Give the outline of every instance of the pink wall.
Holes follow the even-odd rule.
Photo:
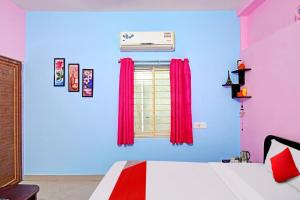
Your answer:
[[[240,16],[240,28],[241,40],[240,44],[241,46],[241,50],[245,50],[244,49],[248,48],[248,17],[246,16]]]
[[[25,52],[25,21],[26,15],[25,11],[19,8],[15,5],[9,0],[0,0],[0,55],[13,58],[24,62]]]
[[[241,134],[241,148],[251,152],[253,161],[261,162],[263,157],[263,142],[266,135],[273,134],[298,141],[300,142],[300,77],[300,58],[299,54],[300,34],[300,22],[294,22],[294,16],[299,0],[291,0],[287,1],[277,0],[272,0],[264,3],[248,16],[248,21],[247,34],[249,43],[247,48],[241,51],[241,57],[252,70],[246,75],[246,85],[253,98],[245,102],[244,106],[246,113],[244,117],[244,133]]]
[[[273,33],[289,25],[295,23],[294,18],[296,11],[296,7],[300,4],[300,0],[267,0],[260,5],[257,9],[248,16],[248,44],[250,45],[264,38],[269,36]]]

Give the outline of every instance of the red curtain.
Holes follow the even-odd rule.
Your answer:
[[[118,145],[132,145],[134,142],[134,63],[132,59],[130,58],[123,58],[121,60],[119,84],[119,98],[118,121],[118,142],[117,140]]]
[[[183,144],[181,143],[193,144],[192,122],[191,103],[191,75],[189,63],[188,59],[180,60],[182,59],[172,59],[170,65],[170,72],[171,94],[171,131],[170,140],[172,144]]]

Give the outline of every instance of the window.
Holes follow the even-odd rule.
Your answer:
[[[134,74],[134,127],[135,137],[170,137],[170,84],[169,66],[136,66]]]

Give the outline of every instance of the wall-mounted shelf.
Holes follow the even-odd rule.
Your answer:
[[[245,99],[252,98],[252,96],[244,96],[242,97],[235,97],[233,98],[240,99]]]
[[[252,69],[250,68],[244,68],[246,69],[241,69],[232,71],[232,73],[238,74],[239,79],[239,83],[240,85],[244,85],[245,83],[245,72],[249,71]]]
[[[231,84],[224,84],[221,86],[226,87],[231,87],[233,85]]]
[[[241,69],[232,71],[232,73],[240,73],[244,72],[249,71],[252,69],[250,68],[244,68],[246,69]]]
[[[246,72],[251,70],[251,68],[243,68],[245,69],[240,69],[230,72],[238,75],[238,84],[232,84],[229,76],[228,74],[229,84],[227,79],[227,83],[222,85],[224,87],[231,87],[232,91],[232,98],[237,99],[247,99],[251,98],[251,96],[247,96],[239,97],[238,98],[237,93],[241,91],[241,86],[245,85],[245,74]]]

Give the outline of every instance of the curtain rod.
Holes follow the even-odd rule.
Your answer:
[[[172,61],[168,60],[133,60],[135,64],[136,63],[169,63]],[[120,63],[120,60],[117,62]]]

